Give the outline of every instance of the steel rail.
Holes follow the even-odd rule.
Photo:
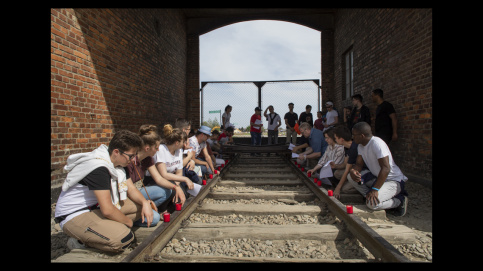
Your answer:
[[[292,163],[289,157],[284,157],[285,161],[292,170],[320,200],[327,203],[329,210],[345,223],[348,229],[376,258],[384,262],[410,262],[410,260],[400,253],[397,249],[354,214],[347,214],[345,205],[334,197],[329,197],[326,189],[319,187]],[[174,212],[171,216],[171,222],[162,224],[149,236],[120,262],[141,262],[149,260],[155,254],[162,250],[171,239],[182,226],[183,222],[192,214],[220,179],[229,171],[230,167],[236,164],[240,156],[239,154],[235,154],[230,161],[219,174],[204,186],[196,197],[190,197],[185,204],[181,212]],[[250,152],[253,146],[237,146],[237,153]],[[264,150],[268,152],[286,152],[286,150],[265,148]]]
[[[292,170],[298,174],[311,191],[321,200],[327,203],[329,210],[333,213],[346,224],[348,230],[373,254],[377,258],[384,262],[412,262],[402,254],[393,246],[364,222],[355,214],[348,214],[346,210],[346,206],[333,196],[328,196],[328,191],[322,187],[317,186],[307,175],[297,168],[288,158],[287,163],[291,165]]]
[[[151,235],[146,238],[130,253],[120,262],[143,262],[149,260],[155,254],[162,250],[171,239],[182,226],[184,221],[195,211],[202,200],[207,196],[210,191],[234,163],[239,158],[236,155],[224,168],[221,172],[200,189],[199,193],[194,197],[188,198],[185,203],[181,212],[175,212],[171,214],[170,222],[164,223],[151,233]]]

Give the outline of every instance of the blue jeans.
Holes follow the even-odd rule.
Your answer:
[[[148,199],[145,189],[141,186],[140,191],[147,200],[151,199],[157,207],[161,205],[164,202],[171,196],[172,190],[158,186],[159,185],[153,184],[155,185],[151,185],[145,186],[148,192],[149,196],[149,198]]]
[[[160,214],[154,210],[153,211],[153,219],[151,225],[150,223],[150,227],[153,227],[157,225],[157,224],[160,220]],[[142,227],[147,227],[147,220],[145,216],[144,219],[145,222],[142,222],[142,218],[141,218],[133,223],[133,226]]]
[[[261,133],[254,132],[250,132],[251,136],[251,145],[257,146],[255,145],[261,145]],[[250,154],[253,155],[253,153]]]
[[[211,174],[214,172],[212,172],[210,167],[207,167],[204,165],[195,164],[195,165],[200,167],[202,172],[202,175],[204,178],[207,173],[209,174]],[[205,162],[207,161],[203,158],[199,157],[197,157],[198,160],[205,161]]]
[[[149,185],[144,187],[147,188],[145,189],[142,187],[139,189],[142,194],[147,200],[151,199],[157,207],[159,206],[169,198],[172,192],[172,190],[170,189],[164,188],[157,185]],[[153,220],[150,226],[155,226],[160,220],[160,214],[157,212],[153,210]],[[133,226],[143,227],[147,227],[146,217],[144,223],[141,222],[142,218],[133,223]],[[149,199],[146,193],[147,189],[149,195]]]

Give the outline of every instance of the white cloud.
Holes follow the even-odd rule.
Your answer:
[[[233,24],[215,30],[200,36],[200,81],[248,81],[314,79],[320,78],[320,32],[304,26],[280,21],[262,21],[258,20]]]
[[[321,61],[320,32],[298,24],[279,21],[263,21],[259,20],[233,24],[215,30],[200,36],[200,81],[262,81],[316,79],[320,79]],[[252,87],[243,85],[233,92],[228,90],[231,86],[218,86],[220,90],[206,89],[203,109],[204,119],[219,117],[215,114],[208,114],[209,110],[223,109],[228,104],[233,105],[232,120],[239,127],[248,125],[250,116],[254,113],[253,109],[257,106],[257,87],[253,92]],[[311,90],[281,89],[287,86],[281,86],[277,91],[269,91],[270,87],[266,86],[267,92],[263,94],[262,101],[263,110],[270,104],[274,105],[277,112],[283,116],[288,111],[287,102],[294,102],[296,106],[293,110],[299,114],[304,111],[306,104],[311,104],[315,114],[317,106],[317,86],[309,84]]]

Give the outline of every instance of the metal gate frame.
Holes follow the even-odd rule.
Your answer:
[[[320,80],[318,79],[302,79],[298,80],[285,80],[263,81],[205,81],[201,82],[201,86],[200,91],[201,93],[200,98],[201,102],[200,109],[201,110],[200,115],[200,123],[202,123],[204,119],[203,116],[203,107],[204,103],[203,98],[203,89],[207,84],[212,83],[253,83],[258,89],[258,106],[261,108],[262,87],[268,82],[284,82],[307,81],[312,81],[317,85],[318,89],[317,94],[318,96],[317,101],[318,105],[318,109],[316,110],[321,110],[320,97],[321,99],[321,91]]]

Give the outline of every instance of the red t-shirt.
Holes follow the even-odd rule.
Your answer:
[[[219,141],[223,138],[227,137],[227,136],[223,131],[222,135],[221,133],[217,139]]]
[[[254,122],[258,119],[261,120],[261,115],[253,114],[250,120],[250,123],[256,123]],[[254,132],[261,133],[261,126],[260,129],[257,129],[251,125],[250,132]]]

